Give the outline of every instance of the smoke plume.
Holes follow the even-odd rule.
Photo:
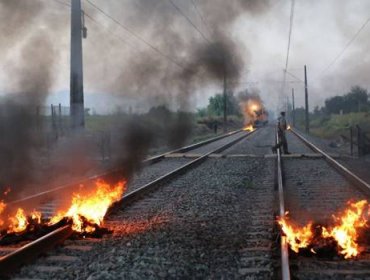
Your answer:
[[[53,82],[52,75],[52,69],[55,58],[55,51],[47,33],[42,28],[29,32],[28,28],[43,11],[43,6],[40,1],[33,1],[19,0],[15,1],[0,1],[0,15],[2,22],[0,29],[2,37],[0,44],[0,52],[8,63],[8,65],[3,74],[7,76],[7,87],[11,92],[4,96],[0,101],[0,189],[8,187],[19,189],[31,184],[37,174],[35,155],[39,150],[42,139],[42,127],[39,119],[36,114],[38,106],[43,104]],[[11,53],[13,45],[17,50],[17,55]]]

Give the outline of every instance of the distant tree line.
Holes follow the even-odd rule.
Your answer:
[[[336,96],[329,98],[325,100],[325,107],[322,108],[323,112],[327,114],[339,114],[341,113],[345,114],[355,112],[369,112],[370,110],[369,94],[368,90],[359,86],[353,86],[349,92],[344,95],[340,96]],[[320,111],[317,107],[316,109],[317,113]]]
[[[219,117],[223,116],[224,110],[224,103],[226,99],[226,109],[227,115],[241,115],[240,110],[239,103],[236,97],[230,92],[226,95],[225,99],[223,94],[219,93],[209,98],[209,102],[207,106],[207,107],[199,109],[198,110],[198,116],[201,117],[205,117],[209,116],[214,117]]]

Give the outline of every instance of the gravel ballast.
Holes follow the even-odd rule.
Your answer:
[[[156,279],[160,278],[207,279],[219,278],[230,279],[242,278],[259,279],[270,279],[274,272],[271,264],[272,230],[274,222],[273,205],[274,198],[273,169],[273,160],[249,159],[209,159],[197,168],[174,180],[154,193],[126,209],[119,210],[107,220],[107,224],[115,233],[93,244],[93,249],[82,253],[77,251],[78,262],[70,263],[57,273],[51,272],[46,273],[34,272],[33,267],[44,263],[42,258],[34,266],[24,267],[19,277],[37,277],[43,279],[47,276],[56,279]],[[57,254],[72,254],[62,247]]]

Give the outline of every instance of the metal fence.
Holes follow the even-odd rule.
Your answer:
[[[358,125],[354,126],[350,126],[350,147],[351,155],[354,155],[355,146],[357,146],[357,155],[360,157],[365,155],[370,154],[370,139],[365,131]]]

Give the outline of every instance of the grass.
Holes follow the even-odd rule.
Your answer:
[[[319,116],[317,117],[313,116],[310,123],[310,130],[312,134],[317,136],[323,138],[331,139],[336,138],[342,135],[349,136],[349,127],[358,125],[366,132],[370,132],[370,113],[348,113],[350,114],[338,115],[332,115],[329,117],[325,117]]]

